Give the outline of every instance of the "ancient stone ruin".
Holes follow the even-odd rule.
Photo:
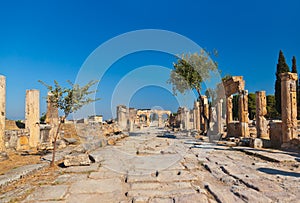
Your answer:
[[[145,127],[149,127],[154,119],[151,119],[151,116],[156,115],[157,117],[157,126],[160,127],[165,127],[168,122],[166,123],[163,119],[163,115],[167,115],[169,119],[171,115],[171,111],[165,110],[160,110],[152,109],[154,110],[148,109],[142,109],[128,108],[124,105],[118,105],[117,108],[117,116],[116,120],[121,130],[128,131],[133,131],[136,129],[141,129]]]
[[[166,127],[184,131],[196,132],[211,137],[211,141],[224,139],[232,137],[237,138],[245,138],[250,139],[251,146],[258,147],[288,148],[292,147],[292,143],[299,143],[299,138],[297,128],[297,107],[296,88],[297,74],[291,73],[284,73],[280,75],[281,79],[282,105],[282,120],[268,120],[264,117],[267,113],[266,105],[266,95],[265,91],[256,91],[256,106],[255,129],[251,128],[251,132],[256,132],[250,135],[250,121],[248,115],[248,92],[245,88],[245,82],[242,76],[233,76],[228,78],[216,87],[216,98],[213,106],[209,102],[206,96],[201,96],[194,104],[193,110],[185,107],[179,107],[177,114],[172,114],[169,110],[142,109],[128,108],[123,105],[117,106],[117,116],[116,120],[118,127],[104,127],[107,125],[102,124],[102,117],[91,117],[89,122],[95,126],[99,125],[100,132],[107,132],[106,135],[110,135],[122,131],[133,131],[154,125],[161,128]],[[0,76],[0,150],[4,151],[9,148],[17,150],[36,149],[44,145],[48,147],[52,145],[54,134],[57,128],[59,120],[58,109],[51,101],[51,94],[48,94],[47,109],[45,124],[41,124],[39,120],[40,115],[39,90],[26,90],[25,119],[25,126],[9,121],[5,121],[6,111],[6,80],[5,76]],[[233,120],[233,103],[232,99],[234,94],[238,94],[238,121]],[[64,129],[61,133],[61,138],[65,138],[69,131]]]

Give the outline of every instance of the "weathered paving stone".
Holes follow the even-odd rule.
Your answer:
[[[121,193],[107,193],[103,194],[73,194],[68,196],[66,200],[67,203],[78,203],[76,202],[83,203],[108,203],[121,202],[124,198]]]
[[[43,203],[66,203],[66,201],[65,200],[61,200],[59,201],[36,201],[34,202]],[[32,201],[31,200],[31,202],[32,202]]]
[[[145,175],[141,175],[143,176],[137,175],[129,175],[127,178],[127,183],[142,182],[156,182],[158,181],[156,176],[154,175],[149,174]]]
[[[39,164],[27,165],[20,167],[17,168],[10,171],[4,175],[1,175],[0,178],[0,187],[3,186],[4,186],[14,181],[16,181],[27,175],[28,175],[38,170],[43,168],[49,164],[46,163],[42,163],[44,164]]]
[[[149,203],[174,203],[173,198],[153,198],[149,200]]]
[[[149,183],[141,182],[139,183],[135,183],[131,185],[131,190],[143,190],[150,189],[156,190],[154,189],[163,190],[174,190],[178,188],[184,189],[185,188],[191,188],[191,184],[187,182],[179,182],[161,183]]]
[[[190,188],[182,188],[184,189],[168,190],[151,190],[147,189],[143,190],[131,190],[128,192],[128,196],[131,197],[145,196],[154,197],[178,196],[181,195],[192,194],[196,193],[196,191]]]
[[[212,201],[213,200],[209,200],[207,196],[204,194],[199,193],[195,194],[179,196],[174,198],[175,202],[181,203],[181,202],[198,203],[211,203]]]
[[[89,166],[72,166],[65,169],[64,168],[64,172],[69,173],[87,173],[95,171],[97,171],[99,167],[99,163],[94,163]]]
[[[101,170],[100,168],[100,171],[94,172],[92,172],[89,176],[90,179],[102,179],[109,178],[120,177],[124,178],[126,176],[123,174],[117,173],[113,171],[109,170]]]
[[[143,203],[147,202],[148,203],[149,199],[149,197],[148,197],[138,196],[140,197],[136,197],[132,199],[132,203]]]
[[[88,176],[88,174],[65,174],[58,176],[53,182],[53,184],[58,184],[73,183],[79,180],[87,180]]]
[[[27,197],[25,202],[28,201],[37,201],[42,200],[40,201],[53,200],[59,200],[63,199],[66,194],[68,190],[68,186],[66,185],[57,185],[53,186],[42,186],[39,188],[38,188],[32,193]]]
[[[70,189],[70,193],[80,194],[81,193],[91,193],[89,194],[98,193],[102,193],[121,192],[122,190],[122,184],[121,180],[117,178],[115,178],[111,179],[93,180],[91,179],[83,181],[79,181],[71,185]]]
[[[197,178],[189,172],[185,170],[169,170],[165,171],[161,171],[157,177],[157,180],[160,182],[168,182],[173,181],[171,182],[182,181],[193,181],[197,180]]]

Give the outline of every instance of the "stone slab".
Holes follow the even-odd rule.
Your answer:
[[[19,167],[8,172],[3,175],[0,176],[0,187],[4,186],[10,183],[18,180],[25,176],[29,175],[30,174],[47,166],[48,166],[48,163],[41,163],[43,164],[39,164],[27,165]]]
[[[30,201],[47,200],[59,200],[63,199],[67,192],[68,188],[68,186],[66,185],[58,185],[54,186],[42,186],[39,188],[38,188],[26,198],[26,201]]]
[[[258,156],[264,159],[275,162],[295,162],[300,158],[299,154],[294,153],[294,155],[290,154],[288,153],[290,152],[279,151],[281,150],[263,149],[254,149],[246,147],[235,147],[234,149],[244,152],[251,155]]]
[[[97,171],[99,167],[99,163],[94,163],[89,166],[71,166],[67,168],[64,169],[64,172],[69,173],[87,173]]]
[[[131,184],[131,190],[148,190],[146,189],[153,190],[157,189],[160,190],[174,190],[178,188],[184,189],[185,188],[191,188],[191,184],[186,182],[182,182],[166,183],[156,183],[150,182],[152,183],[138,182],[140,183],[135,183]]]
[[[157,190],[159,189],[153,190],[147,190],[149,189],[143,190],[131,190],[128,192],[128,196],[131,197],[145,196],[152,197],[159,197],[176,196],[187,195],[191,194],[195,194],[196,192],[195,190],[191,189],[183,188],[185,189],[179,189],[179,188],[175,190],[166,191],[168,190]]]
[[[116,193],[106,193],[104,194],[73,194],[68,196],[66,200],[67,203],[77,203],[75,202],[84,203],[108,203],[119,202],[126,198],[124,194]]]
[[[81,194],[93,194],[97,193],[102,194],[102,193],[121,192],[122,190],[122,184],[121,180],[117,178],[113,178],[114,179],[91,180],[93,179],[89,180],[79,181],[71,185],[71,187],[69,191],[70,193]]]

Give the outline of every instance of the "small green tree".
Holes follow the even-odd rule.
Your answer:
[[[289,72],[289,68],[287,64],[283,53],[282,50],[280,50],[279,55],[277,66],[276,74],[275,91],[275,98],[276,110],[277,110],[280,115],[281,113],[281,83],[280,74],[282,73]]]
[[[203,50],[200,50],[200,53],[186,54],[180,55],[182,56],[177,57],[177,62],[173,64],[174,69],[171,72],[170,78],[168,81],[168,83],[173,85],[173,92],[176,96],[177,91],[183,94],[190,90],[195,90],[198,94],[198,98],[201,98],[201,83],[209,79],[212,71],[217,71],[218,69],[217,63],[211,59],[209,54]]]
[[[248,105],[249,119],[252,119],[250,120],[254,119],[254,117],[256,113],[256,97],[255,93],[249,93],[248,96]]]
[[[90,87],[97,83],[99,81],[91,81],[87,84],[81,87],[77,84],[74,84],[70,81],[66,81],[69,83],[70,87],[66,88],[67,87],[62,87],[55,79],[54,82],[54,86],[49,85],[40,80],[38,81],[45,86],[53,95],[50,99],[50,103],[51,102],[59,109],[63,112],[63,116],[60,117],[60,120],[56,131],[54,137],[52,159],[50,165],[52,167],[54,166],[56,149],[56,143],[62,123],[64,123],[66,118],[72,113],[76,112],[84,106],[90,103],[97,101],[99,99],[93,99],[88,96],[90,95],[96,92],[97,91],[92,91],[91,92]]]
[[[233,120],[238,120],[239,118],[238,112],[239,106],[239,95],[235,94],[236,95],[233,95],[232,103],[233,107],[232,112]]]
[[[217,95],[217,94],[215,90],[211,88],[207,88],[206,92],[205,90],[205,95],[206,95],[209,101],[211,106],[214,106],[216,101],[215,102]]]
[[[177,62],[173,64],[174,69],[171,71],[170,78],[168,81],[169,84],[172,84],[173,94],[175,95],[179,92],[185,94],[189,90],[195,90],[198,95],[198,101],[201,102],[201,89],[201,84],[211,78],[210,77],[212,72],[217,72],[218,68],[217,63],[210,58],[210,54],[201,49],[200,52],[201,53],[185,54],[177,57]],[[207,125],[209,123],[209,119],[204,115],[204,111],[201,111],[201,114],[206,121]],[[203,106],[202,102],[200,106]]]
[[[279,116],[279,115],[275,107],[275,96],[273,95],[268,95],[266,96],[267,104],[267,113],[266,117],[270,119],[273,118],[278,118]]]
[[[41,114],[43,115],[40,117],[40,123],[43,124],[45,123],[46,117],[46,113],[45,112]]]
[[[299,78],[296,82],[296,86],[297,98],[297,119],[300,119],[300,99],[299,84]],[[292,73],[296,73],[298,75],[297,71],[296,58],[297,57],[293,56],[292,61]]]

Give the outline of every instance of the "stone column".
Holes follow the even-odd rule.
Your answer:
[[[0,76],[0,152],[3,151],[5,151],[5,146],[4,142],[5,130],[6,105],[6,77],[1,75]]]
[[[228,124],[232,122],[233,120],[233,103],[232,101],[233,97],[231,94],[230,96],[226,96],[226,124],[228,129]]]
[[[249,124],[248,111],[248,91],[246,90],[241,90],[239,93],[239,105],[238,114],[239,120],[240,132],[240,136],[243,137],[249,137],[249,129],[248,122]]]
[[[124,130],[126,129],[128,124],[127,119],[127,107],[123,105],[119,105],[118,107],[117,105],[117,122],[119,126],[122,129],[120,130]]]
[[[201,114],[200,109],[200,103],[199,101],[195,101],[194,106],[194,122],[195,130],[199,131],[201,130],[200,123],[200,117],[201,119],[200,112]]]
[[[280,74],[281,80],[281,101],[282,129],[282,140],[283,144],[287,143],[288,142],[294,138],[298,138],[297,129],[297,102],[296,93],[297,95],[296,88],[297,74],[288,72],[289,73],[284,73]]]
[[[53,101],[53,97],[54,95],[50,92],[48,92],[47,101],[47,107],[46,118],[45,122],[51,126],[51,128],[49,134],[49,141],[51,144],[53,140],[58,127],[59,121],[58,109],[56,105]]]
[[[223,99],[220,99],[220,101],[219,99],[216,107],[217,119],[217,133],[219,134],[223,133],[223,129],[222,116],[222,111]]]
[[[267,114],[267,107],[266,109],[267,104],[266,99],[266,95],[265,91],[257,91],[256,94],[256,121],[257,137],[263,139],[270,139],[268,127],[268,122],[264,116]]]
[[[202,129],[205,134],[208,130],[208,122],[210,114],[209,110],[209,106],[207,97],[206,96],[202,96],[201,98],[202,102],[203,112],[202,125]]]
[[[158,114],[158,127],[164,127],[163,124],[163,122],[162,115]]]
[[[25,125],[27,129],[28,129],[30,134],[29,141],[29,146],[33,148],[36,148],[39,142],[40,138],[40,128],[39,124],[40,118],[40,114],[39,95],[39,90],[26,90],[26,106]]]
[[[191,129],[190,120],[190,113],[188,109],[187,108],[183,109],[185,110],[185,128],[186,130],[190,130]]]

